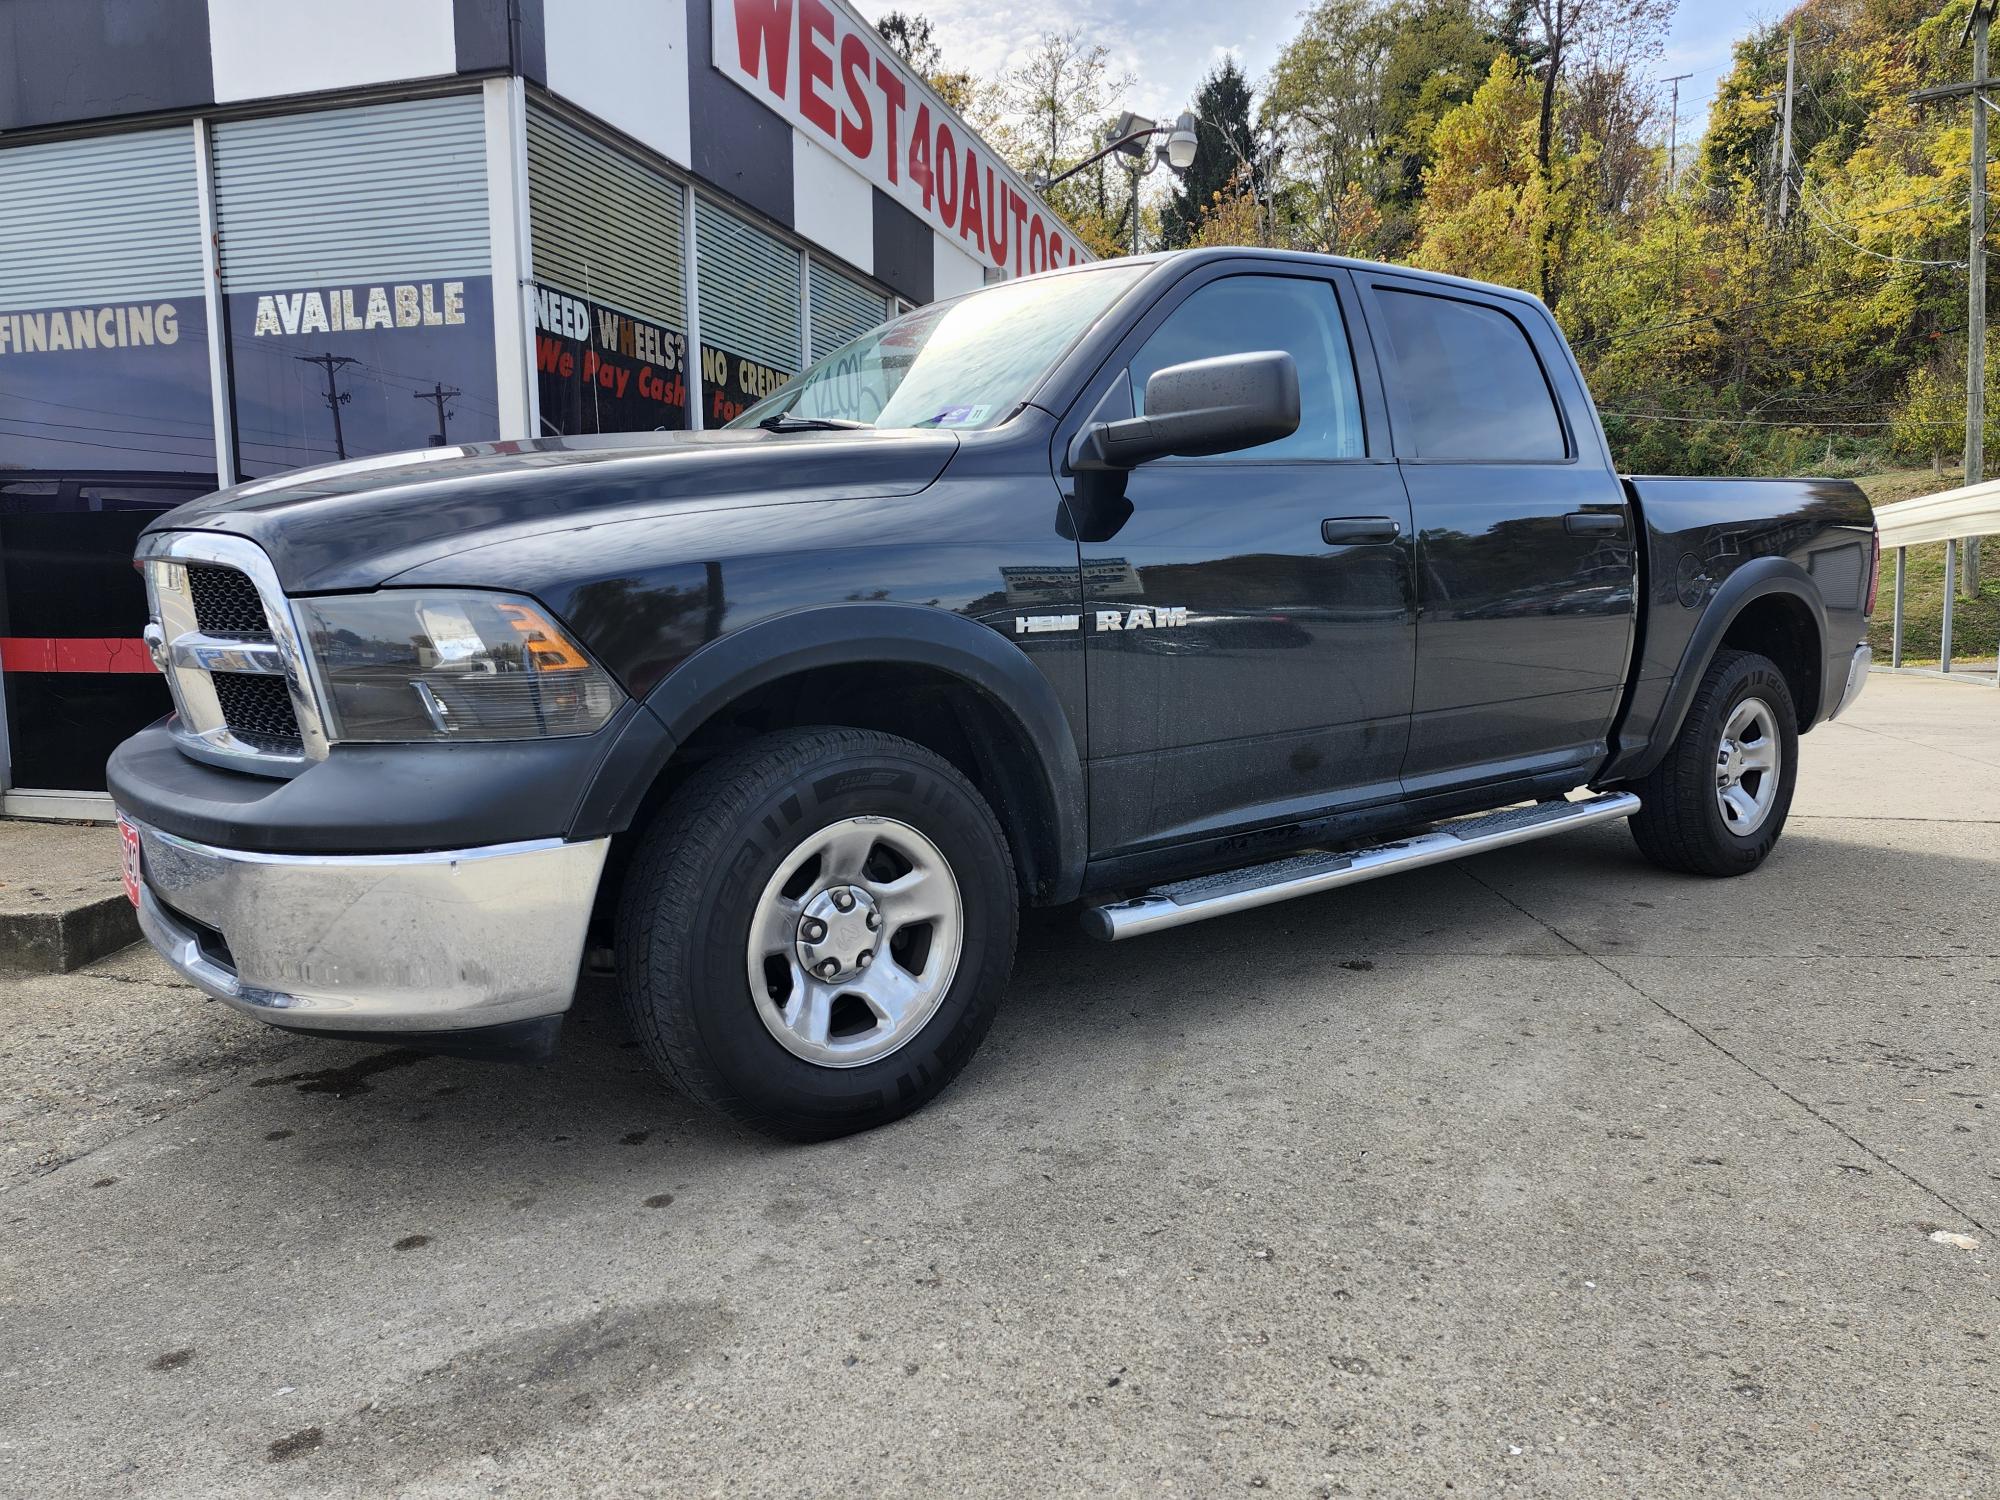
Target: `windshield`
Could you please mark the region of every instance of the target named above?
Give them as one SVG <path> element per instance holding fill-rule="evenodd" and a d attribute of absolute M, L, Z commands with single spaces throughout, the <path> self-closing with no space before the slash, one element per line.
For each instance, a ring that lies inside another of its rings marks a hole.
<path fill-rule="evenodd" d="M 1084 331 L 1145 272 L 1145 266 L 1119 265 L 1000 285 L 911 312 L 848 343 L 727 425 L 736 429 L 781 421 L 850 423 L 885 428 L 983 428 L 1008 418 Z"/>

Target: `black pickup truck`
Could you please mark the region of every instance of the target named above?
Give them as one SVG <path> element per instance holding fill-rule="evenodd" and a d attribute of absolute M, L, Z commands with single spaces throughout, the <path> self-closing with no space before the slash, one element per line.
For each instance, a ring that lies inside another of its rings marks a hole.
<path fill-rule="evenodd" d="M 690 1095 L 753 1126 L 803 1139 L 877 1125 L 922 1105 L 962 1069 L 991 1022 L 1010 971 L 1020 904 L 1078 904 L 1088 930 L 1112 941 L 1603 821 L 1628 818 L 1642 854 L 1669 870 L 1724 877 L 1756 869 L 1785 825 L 1801 733 L 1840 712 L 1864 682 L 1878 547 L 1867 503 L 1850 482 L 1621 478 L 1570 351 L 1542 304 L 1518 292 L 1374 264 L 1235 249 L 1126 260 L 1014 281 L 914 311 L 845 346 L 720 431 L 486 444 L 373 459 L 237 486 L 164 515 L 141 538 L 154 653 L 177 713 L 122 744 L 108 766 L 144 931 L 184 976 L 250 1015 L 301 1031 L 460 1051 L 546 1051 L 589 951 L 612 958 L 632 1025 L 656 1064 Z"/>

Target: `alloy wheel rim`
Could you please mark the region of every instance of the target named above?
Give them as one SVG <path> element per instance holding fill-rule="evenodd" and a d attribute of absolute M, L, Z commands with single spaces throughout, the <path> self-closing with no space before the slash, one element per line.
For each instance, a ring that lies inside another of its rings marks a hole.
<path fill-rule="evenodd" d="M 769 879 L 752 913 L 746 951 L 747 976 L 756 1010 L 773 1037 L 792 1054 L 819 1066 L 851 1068 L 884 1058 L 914 1039 L 936 1013 L 956 973 L 963 936 L 963 900 L 951 866 L 928 836 L 894 819 L 864 816 L 843 819 L 811 833 L 785 858 Z"/>
<path fill-rule="evenodd" d="M 1736 704 L 1725 722 L 1716 755 L 1715 798 L 1726 829 L 1740 838 L 1755 834 L 1768 819 L 1777 799 L 1782 753 L 1775 715 L 1766 701 L 1749 696 Z"/>

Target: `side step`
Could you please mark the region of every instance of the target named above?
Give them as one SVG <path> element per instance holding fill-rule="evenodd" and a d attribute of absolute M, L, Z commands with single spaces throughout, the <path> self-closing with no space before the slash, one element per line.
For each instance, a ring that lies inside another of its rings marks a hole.
<path fill-rule="evenodd" d="M 1255 866 L 1164 885 L 1127 900 L 1086 907 L 1081 917 L 1086 931 L 1099 939 L 1115 941 L 1242 911 L 1504 847 L 1601 822 L 1628 817 L 1640 809 L 1640 800 L 1630 792 L 1611 792 L 1574 802 L 1552 801 L 1442 823 L 1425 832 L 1396 842 L 1338 852 L 1310 852 Z"/>

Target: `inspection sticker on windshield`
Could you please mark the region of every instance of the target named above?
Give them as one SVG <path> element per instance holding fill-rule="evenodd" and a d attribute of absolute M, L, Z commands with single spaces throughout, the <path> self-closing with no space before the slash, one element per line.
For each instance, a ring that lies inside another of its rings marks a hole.
<path fill-rule="evenodd" d="M 931 425 L 941 427 L 965 425 L 974 426 L 985 422 L 993 409 L 989 403 L 945 408 L 932 418 Z"/>

